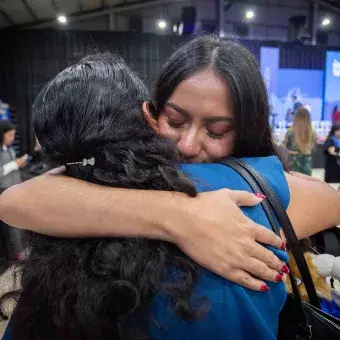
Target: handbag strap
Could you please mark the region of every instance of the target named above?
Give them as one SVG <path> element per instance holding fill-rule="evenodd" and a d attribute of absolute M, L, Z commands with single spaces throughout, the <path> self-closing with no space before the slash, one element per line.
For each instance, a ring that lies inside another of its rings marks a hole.
<path fill-rule="evenodd" d="M 277 230 L 276 223 L 272 222 L 272 218 L 269 218 L 270 213 L 268 214 L 268 207 L 266 207 L 269 202 L 270 208 L 274 212 L 284 232 L 303 281 L 311 304 L 320 309 L 320 304 L 310 272 L 296 235 L 289 218 L 279 199 L 274 191 L 263 176 L 255 169 L 240 159 L 232 158 L 227 159 L 221 160 L 218 162 L 221 163 L 232 168 L 242 176 L 248 183 L 255 192 L 263 193 L 267 197 L 262 203 L 262 205 L 273 229 L 278 235 Z M 244 169 L 250 175 L 246 177 L 244 177 Z M 253 181 L 249 182 L 248 180 L 250 176 L 252 177 Z M 292 285 L 295 285 L 295 280 L 293 280 Z M 300 300 L 299 296 L 295 297 Z M 239 171 L 242 167 L 243 171 Z M 256 182 L 256 186 L 252 183 Z"/>

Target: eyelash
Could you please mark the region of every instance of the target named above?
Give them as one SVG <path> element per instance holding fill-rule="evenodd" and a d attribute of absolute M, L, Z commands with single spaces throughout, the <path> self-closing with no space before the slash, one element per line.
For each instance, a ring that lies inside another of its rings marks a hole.
<path fill-rule="evenodd" d="M 213 134 L 208 131 L 207 130 L 207 134 L 210 138 L 214 139 L 218 139 L 218 140 L 223 138 L 225 134 L 226 133 L 219 135 Z"/>
<path fill-rule="evenodd" d="M 173 128 L 178 129 L 183 127 L 185 123 L 180 124 L 176 124 L 169 122 L 168 121 L 168 125 Z"/>
<path fill-rule="evenodd" d="M 218 140 L 223 138 L 225 134 L 226 133 L 219 135 L 217 135 L 212 133 L 207 130 L 207 134 L 210 138 Z M 180 124 L 176 124 L 169 122 L 168 123 L 168 124 L 171 128 L 178 129 L 182 128 L 185 124 L 185 123 Z"/>

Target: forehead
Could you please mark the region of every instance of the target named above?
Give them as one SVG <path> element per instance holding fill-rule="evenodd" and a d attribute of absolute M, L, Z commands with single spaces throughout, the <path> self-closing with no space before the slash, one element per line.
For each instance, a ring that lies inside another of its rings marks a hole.
<path fill-rule="evenodd" d="M 230 90 L 226 83 L 221 79 L 211 70 L 203 70 L 189 77 L 178 85 L 169 99 L 169 101 L 187 110 L 190 114 L 201 115 L 206 117 L 221 116 L 231 116 Z"/>

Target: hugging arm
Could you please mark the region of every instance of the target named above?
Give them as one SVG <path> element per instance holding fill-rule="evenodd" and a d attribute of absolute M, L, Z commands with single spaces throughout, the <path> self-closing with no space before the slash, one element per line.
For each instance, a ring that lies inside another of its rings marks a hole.
<path fill-rule="evenodd" d="M 289 185 L 291 196 L 290 204 L 288 208 L 287 212 L 291 220 L 296 233 L 299 239 L 302 239 L 308 237 L 317 233 L 340 224 L 340 194 L 327 184 L 318 180 L 314 180 L 308 176 L 297 174 L 291 175 L 286 173 L 286 177 Z"/>
<path fill-rule="evenodd" d="M 200 194 L 195 198 L 191 198 L 181 193 L 143 190 L 135 190 L 104 187 L 64 176 L 44 175 L 6 190 L 0 197 L 0 217 L 8 224 L 45 234 L 62 237 L 140 237 L 160 239 L 175 243 L 189 256 L 201 265 L 230 280 L 254 290 L 260 290 L 263 282 L 250 274 L 266 280 L 274 281 L 277 274 L 281 271 L 282 263 L 274 254 L 258 243 L 269 244 L 280 249 L 283 241 L 271 231 L 257 224 L 245 216 L 238 206 L 246 205 L 251 206 L 258 204 L 262 201 L 251 193 L 225 190 Z"/>

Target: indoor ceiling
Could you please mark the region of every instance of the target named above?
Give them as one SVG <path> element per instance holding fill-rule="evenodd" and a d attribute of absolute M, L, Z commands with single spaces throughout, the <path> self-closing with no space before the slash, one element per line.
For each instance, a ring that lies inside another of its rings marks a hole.
<path fill-rule="evenodd" d="M 178 1 L 179 2 L 184 0 L 94 0 L 0 0 L 0 28 L 10 27 L 27 28 L 37 26 L 56 19 L 58 15 L 62 14 L 76 18 L 84 17 L 93 15 L 97 12 L 113 9 L 118 10 L 127 9 L 135 6 L 138 14 L 139 7 L 153 2 L 155 6 L 164 3 L 170 4 Z M 306 0 L 306 2 L 317 2 L 329 9 L 340 13 L 340 0 Z M 291 4 L 293 1 L 283 0 L 274 1 L 272 0 L 248 0 L 247 2 L 255 4 L 258 2 L 266 2 L 269 6 L 278 3 L 282 6 L 286 1 Z M 241 1 L 245 3 L 245 0 L 233 0 L 233 2 Z M 208 0 L 214 3 L 215 0 Z M 232 0 L 224 0 L 227 2 Z"/>
<path fill-rule="evenodd" d="M 139 1 L 137 0 L 0 0 L 0 27 L 8 27 L 12 26 L 23 27 L 31 27 L 38 24 L 53 20 L 59 15 L 61 14 L 69 16 L 78 16 L 88 14 L 107 9 L 112 8 L 127 7 L 133 5 L 152 2 L 152 0 Z M 156 3 L 161 1 L 154 0 L 155 4 Z"/>

